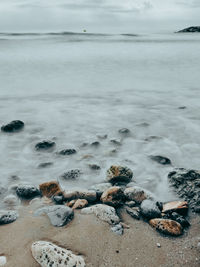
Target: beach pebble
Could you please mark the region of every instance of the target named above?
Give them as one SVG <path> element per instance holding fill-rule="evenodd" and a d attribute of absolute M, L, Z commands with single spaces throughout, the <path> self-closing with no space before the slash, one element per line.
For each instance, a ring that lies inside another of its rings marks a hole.
<path fill-rule="evenodd" d="M 39 188 L 43 196 L 49 197 L 49 198 L 55 195 L 59 195 L 62 192 L 59 184 L 57 181 L 49 181 L 51 182 L 46 182 L 39 185 Z"/>
<path fill-rule="evenodd" d="M 26 199 L 30 199 L 40 195 L 40 191 L 39 190 L 36 186 L 28 184 L 20 184 L 22 185 L 18 185 L 16 191 L 16 195 L 17 193 L 18 197 Z"/>
<path fill-rule="evenodd" d="M 1 129 L 1 131 L 6 132 L 10 132 L 10 133 L 19 131 L 23 129 L 24 127 L 24 122 L 23 122 L 19 120 L 15 120 L 7 124 L 2 126 Z"/>
<path fill-rule="evenodd" d="M 90 214 L 94 213 L 98 218 L 110 224 L 118 224 L 120 220 L 116 213 L 115 209 L 113 207 L 103 204 L 98 204 L 93 206 L 92 206 L 82 209 L 81 212 L 83 214 Z"/>
<path fill-rule="evenodd" d="M 72 251 L 62 248 L 52 243 L 44 241 L 37 241 L 32 244 L 31 248 L 32 254 L 35 260 L 39 263 L 41 267 L 82 267 L 86 266 L 85 263 L 84 259 L 82 256 L 78 256 L 72 253 Z"/>
<path fill-rule="evenodd" d="M 188 202 L 186 201 L 172 201 L 174 202 L 170 202 L 163 204 L 163 207 L 162 212 L 164 212 L 165 213 L 174 211 L 181 214 L 187 214 L 188 208 Z"/>
<path fill-rule="evenodd" d="M 139 208 L 137 207 L 129 208 L 131 207 L 126 207 L 126 211 L 131 217 L 135 219 L 140 220 L 140 215 Z"/>
<path fill-rule="evenodd" d="M 118 235 L 122 235 L 123 234 L 123 230 L 124 230 L 122 225 L 120 223 L 118 224 L 117 224 L 112 227 L 111 228 L 112 231 Z"/>
<path fill-rule="evenodd" d="M 68 171 L 64 173 L 61 175 L 60 176 L 61 179 L 66 180 L 73 180 L 77 178 L 81 175 L 81 171 L 78 169 L 75 169 Z"/>
<path fill-rule="evenodd" d="M 55 142 L 49 140 L 45 140 L 43 141 L 42 141 L 38 143 L 35 145 L 35 149 L 38 151 L 51 151 L 55 148 L 56 144 Z"/>
<path fill-rule="evenodd" d="M 187 219 L 183 216 L 175 212 L 170 212 L 166 214 L 163 215 L 165 216 L 161 216 L 164 218 L 171 219 L 178 222 L 179 223 L 180 223 L 183 228 L 191 226 L 190 225 L 190 224 Z"/>
<path fill-rule="evenodd" d="M 64 196 L 64 200 L 66 201 L 70 201 L 74 199 L 85 199 L 89 202 L 95 202 L 97 199 L 97 193 L 94 191 L 90 190 L 86 190 L 84 191 L 65 191 L 63 195 Z"/>
<path fill-rule="evenodd" d="M 154 155 L 156 156 L 152 155 L 150 156 L 149 156 L 151 160 L 152 160 L 160 164 L 165 165 L 170 165 L 171 164 L 171 160 L 166 157 L 165 157 L 158 155 Z"/>
<path fill-rule="evenodd" d="M 141 204 L 140 209 L 141 214 L 146 218 L 151 219 L 156 218 L 160 218 L 161 216 L 161 212 L 159 208 L 158 207 L 156 202 L 148 199 L 144 200 Z"/>
<path fill-rule="evenodd" d="M 160 232 L 164 234 L 175 236 L 178 236 L 182 234 L 182 229 L 181 225 L 177 222 L 173 220 L 168 219 L 164 219 L 156 218 L 157 219 L 152 219 L 149 221 L 150 225 L 157 229 Z"/>
<path fill-rule="evenodd" d="M 117 206 L 121 204 L 123 202 L 124 198 L 123 189 L 122 191 L 121 187 L 114 186 L 107 189 L 106 189 L 103 193 L 101 197 L 101 201 L 105 204 L 113 206 Z"/>
<path fill-rule="evenodd" d="M 144 189 L 138 186 L 133 186 L 135 187 L 129 187 L 124 190 L 124 194 L 127 199 L 127 200 L 132 201 L 136 201 L 134 202 L 140 203 L 146 199 L 153 199 L 153 195 L 151 193 Z"/>
<path fill-rule="evenodd" d="M 7 260 L 5 256 L 0 256 L 0 266 L 4 266 L 7 262 Z"/>
<path fill-rule="evenodd" d="M 66 156 L 64 155 L 71 155 L 76 153 L 78 152 L 74 149 L 64 149 L 60 151 L 57 153 L 60 155 Z"/>
<path fill-rule="evenodd" d="M 160 243 L 156 243 L 157 247 L 160 248 L 161 248 L 161 244 Z"/>
<path fill-rule="evenodd" d="M 120 166 L 116 166 L 112 165 L 107 171 L 107 181 L 113 184 L 114 184 L 118 182 L 129 183 L 131 180 L 133 176 L 133 172 L 127 167 Z"/>
<path fill-rule="evenodd" d="M 73 205 L 72 209 L 80 209 L 84 208 L 88 205 L 88 201 L 85 199 L 78 199 L 78 201 L 77 199 Z"/>
<path fill-rule="evenodd" d="M 14 222 L 18 217 L 19 216 L 17 212 L 15 211 L 0 210 L 0 225 L 4 224 L 8 224 Z"/>
<path fill-rule="evenodd" d="M 35 215 L 37 216 L 45 214 L 49 217 L 50 221 L 53 226 L 60 227 L 65 225 L 73 219 L 74 214 L 73 210 L 70 207 L 61 205 L 52 205 L 54 206 L 44 207 L 37 210 L 36 209 Z"/>

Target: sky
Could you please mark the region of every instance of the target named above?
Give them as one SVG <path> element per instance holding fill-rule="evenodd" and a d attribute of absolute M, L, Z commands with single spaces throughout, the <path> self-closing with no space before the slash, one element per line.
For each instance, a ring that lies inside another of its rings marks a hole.
<path fill-rule="evenodd" d="M 13 32 L 64 31 L 74 31 L 79 32 L 86 28 L 88 32 L 102 32 L 125 33 L 144 33 L 153 32 L 158 33 L 175 31 L 193 25 L 200 25 L 200 0 L 0 0 L 0 32 Z"/>

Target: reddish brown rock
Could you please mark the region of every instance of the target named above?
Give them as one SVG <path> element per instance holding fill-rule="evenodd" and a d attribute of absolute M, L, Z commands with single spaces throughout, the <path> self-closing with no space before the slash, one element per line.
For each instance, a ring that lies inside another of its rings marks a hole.
<path fill-rule="evenodd" d="M 181 214 L 187 214 L 188 208 L 188 202 L 186 201 L 172 201 L 174 202 L 170 202 L 163 204 L 163 208 L 162 212 L 165 213 L 172 211 L 174 211 Z"/>
<path fill-rule="evenodd" d="M 75 205 L 76 200 L 74 200 L 76 199 L 72 200 L 66 204 L 68 207 L 73 207 L 74 203 Z"/>
<path fill-rule="evenodd" d="M 116 166 L 112 165 L 107 171 L 107 181 L 112 183 L 113 184 L 117 184 L 115 183 L 121 182 L 126 184 L 130 182 L 133 176 L 133 173 L 129 168 L 121 166 Z"/>
<path fill-rule="evenodd" d="M 55 195 L 63 194 L 62 193 L 62 191 L 60 187 L 58 182 L 54 181 L 50 181 L 52 182 L 47 182 L 39 185 L 40 190 L 43 196 L 49 197 L 49 198 Z"/>
<path fill-rule="evenodd" d="M 79 199 L 77 200 L 76 200 L 72 208 L 73 209 L 81 209 L 87 206 L 88 205 L 88 201 L 85 199 Z"/>
<path fill-rule="evenodd" d="M 120 187 L 116 186 L 114 186 L 104 191 L 101 197 L 101 201 L 105 204 L 107 204 L 113 206 L 117 206 L 121 204 L 124 199 L 124 195 L 123 191 Z"/>
<path fill-rule="evenodd" d="M 167 219 L 162 219 L 158 218 L 160 219 L 152 219 L 149 221 L 150 225 L 157 229 L 158 231 L 163 233 L 164 234 L 175 236 L 178 236 L 182 234 L 182 229 L 181 224 L 173 220 Z"/>

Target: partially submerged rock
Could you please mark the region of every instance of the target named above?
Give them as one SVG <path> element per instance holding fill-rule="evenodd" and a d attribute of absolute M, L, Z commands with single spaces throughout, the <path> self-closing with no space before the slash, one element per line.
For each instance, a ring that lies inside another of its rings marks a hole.
<path fill-rule="evenodd" d="M 8 224 L 14 222 L 18 217 L 19 216 L 17 212 L 15 211 L 0 210 L 0 225 L 4 224 Z"/>
<path fill-rule="evenodd" d="M 90 164 L 88 165 L 91 170 L 100 170 L 101 168 L 99 165 L 95 164 Z"/>
<path fill-rule="evenodd" d="M 114 208 L 110 206 L 103 204 L 99 204 L 92 206 L 82 209 L 81 212 L 83 214 L 90 214 L 94 213 L 98 218 L 110 224 L 118 224 L 120 221 L 119 217 L 118 217 Z"/>
<path fill-rule="evenodd" d="M 122 189 L 121 188 L 121 187 L 114 186 L 104 191 L 101 197 L 101 201 L 105 204 L 113 206 L 118 206 L 123 203 L 124 198 L 124 194 Z"/>
<path fill-rule="evenodd" d="M 169 212 L 176 211 L 178 213 L 183 214 L 187 214 L 188 208 L 188 202 L 184 201 L 172 201 L 174 202 L 170 202 L 163 204 L 163 207 L 162 212 L 166 213 Z"/>
<path fill-rule="evenodd" d="M 49 167 L 53 165 L 53 162 L 43 162 L 45 163 L 40 163 L 38 166 L 38 168 L 45 168 Z"/>
<path fill-rule="evenodd" d="M 57 195 L 61 194 L 62 191 L 58 182 L 56 181 L 51 181 L 49 182 L 43 183 L 39 185 L 40 190 L 43 196 L 49 197 L 49 198 L 55 195 Z"/>
<path fill-rule="evenodd" d="M 170 165 L 171 164 L 171 160 L 169 158 L 158 155 L 152 155 L 148 157 L 151 157 L 149 158 L 156 162 L 163 165 Z"/>
<path fill-rule="evenodd" d="M 61 175 L 60 178 L 65 180 L 69 180 L 73 179 L 72 180 L 77 178 L 81 175 L 81 171 L 78 169 L 75 169 L 68 171 Z"/>
<path fill-rule="evenodd" d="M 51 151 L 55 148 L 56 144 L 55 142 L 49 140 L 45 140 L 43 141 L 42 141 L 38 143 L 35 145 L 35 149 L 38 151 Z"/>
<path fill-rule="evenodd" d="M 94 191 L 90 190 L 86 191 L 88 190 L 84 191 L 65 191 L 63 195 L 66 202 L 67 201 L 68 201 L 76 199 L 85 199 L 89 202 L 95 202 L 97 199 L 97 193 Z"/>
<path fill-rule="evenodd" d="M 73 219 L 74 213 L 72 209 L 70 207 L 62 205 L 52 205 L 54 206 L 45 207 L 38 209 L 35 213 L 36 217 L 37 216 L 45 214 L 49 217 L 50 221 L 53 226 L 60 227 L 65 225 Z"/>
<path fill-rule="evenodd" d="M 107 171 L 107 181 L 113 184 L 114 184 L 118 182 L 129 183 L 131 180 L 133 176 L 133 172 L 127 167 L 120 166 L 116 166 L 112 165 Z"/>
<path fill-rule="evenodd" d="M 7 195 L 3 200 L 3 204 L 4 203 L 10 206 L 14 206 L 18 204 L 19 204 L 20 200 L 14 195 L 12 194 Z"/>
<path fill-rule="evenodd" d="M 73 205 L 72 209 L 80 209 L 84 208 L 88 205 L 88 201 L 85 199 L 77 199 Z"/>
<path fill-rule="evenodd" d="M 122 128 L 118 130 L 119 133 L 123 135 L 129 135 L 130 134 L 130 130 L 127 128 Z"/>
<path fill-rule="evenodd" d="M 167 214 L 163 214 L 162 218 L 163 217 L 165 219 L 170 219 L 175 221 L 179 223 L 180 223 L 183 228 L 191 226 L 190 225 L 190 224 L 188 220 L 183 216 L 175 212 L 168 212 Z"/>
<path fill-rule="evenodd" d="M 82 256 L 78 256 L 72 253 L 72 251 L 62 248 L 52 243 L 44 241 L 38 241 L 33 243 L 31 248 L 32 254 L 35 260 L 39 263 L 41 267 L 76 267 L 84 267 L 86 266 L 84 260 Z"/>
<path fill-rule="evenodd" d="M 149 221 L 150 225 L 157 229 L 160 232 L 164 234 L 175 236 L 178 236 L 182 234 L 182 229 L 181 225 L 177 222 L 173 220 L 167 219 L 155 218 L 157 219 L 152 219 Z"/>
<path fill-rule="evenodd" d="M 156 202 L 152 200 L 147 199 L 145 200 L 141 203 L 140 210 L 141 214 L 146 218 L 151 219 L 156 218 L 160 218 L 161 216 L 161 212 Z"/>
<path fill-rule="evenodd" d="M 124 190 L 124 194 L 127 200 L 132 201 L 134 201 L 140 204 L 140 203 L 146 199 L 153 199 L 153 195 L 151 193 L 144 189 L 138 186 L 133 186 L 135 187 L 129 187 Z"/>
<path fill-rule="evenodd" d="M 63 156 L 68 155 L 72 155 L 77 153 L 78 152 L 74 149 L 64 149 L 60 151 L 59 150 L 58 154 Z"/>
<path fill-rule="evenodd" d="M 40 196 L 40 192 L 39 190 L 36 186 L 28 184 L 20 184 L 22 185 L 18 185 L 16 189 L 16 193 L 20 198 L 27 199 L 31 199 L 35 197 Z"/>
<path fill-rule="evenodd" d="M 12 133 L 15 132 L 22 130 L 24 127 L 24 122 L 19 120 L 14 120 L 7 124 L 2 126 L 1 129 L 1 131 L 6 132 Z"/>

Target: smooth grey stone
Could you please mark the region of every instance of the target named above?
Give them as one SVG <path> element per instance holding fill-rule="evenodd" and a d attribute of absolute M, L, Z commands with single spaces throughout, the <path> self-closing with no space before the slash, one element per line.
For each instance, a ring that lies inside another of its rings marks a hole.
<path fill-rule="evenodd" d="M 32 185 L 26 184 L 22 184 L 17 186 L 16 193 L 20 198 L 29 199 L 33 198 L 41 194 L 40 193 L 40 192 L 38 188 Z"/>
<path fill-rule="evenodd" d="M 123 228 L 121 224 L 116 224 L 118 225 L 115 225 L 112 227 L 111 228 L 112 231 L 118 235 L 122 235 L 123 233 Z"/>
<path fill-rule="evenodd" d="M 145 217 L 149 219 L 158 218 L 162 217 L 161 216 L 161 212 L 159 208 L 158 207 L 156 202 L 148 199 L 144 200 L 141 204 L 140 209 L 141 214 Z"/>

